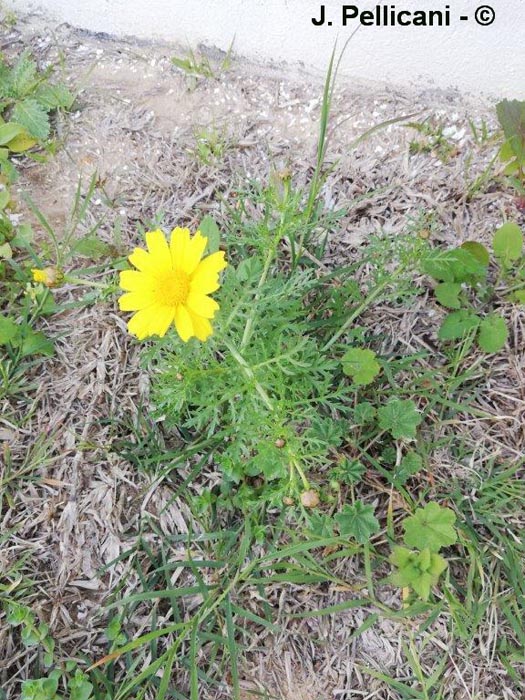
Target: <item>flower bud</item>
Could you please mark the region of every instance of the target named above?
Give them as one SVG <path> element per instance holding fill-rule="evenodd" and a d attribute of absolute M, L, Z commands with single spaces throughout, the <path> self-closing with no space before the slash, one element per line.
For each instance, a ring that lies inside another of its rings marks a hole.
<path fill-rule="evenodd" d="M 43 269 L 33 268 L 31 270 L 33 277 L 33 281 L 39 283 L 44 284 L 46 287 L 51 288 L 59 287 L 62 283 L 64 279 L 64 274 L 59 268 L 50 266 Z"/>

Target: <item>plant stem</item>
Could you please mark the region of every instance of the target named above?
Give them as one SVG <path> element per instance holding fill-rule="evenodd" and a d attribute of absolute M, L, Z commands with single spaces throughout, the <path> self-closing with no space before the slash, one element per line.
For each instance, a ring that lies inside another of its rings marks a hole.
<path fill-rule="evenodd" d="M 253 302 L 252 310 L 247 320 L 242 339 L 239 347 L 240 353 L 244 349 L 250 338 L 255 315 L 257 302 L 260 297 L 260 290 L 266 281 L 271 263 L 273 259 L 275 250 L 271 248 L 268 253 L 261 276 L 258 283 L 256 293 Z"/>
<path fill-rule="evenodd" d="M 322 352 L 326 352 L 346 331 L 350 326 L 366 309 L 392 281 L 392 276 L 377 286 L 357 308 L 353 311 L 345 322 L 337 332 L 326 342 L 321 351 Z"/>
<path fill-rule="evenodd" d="M 273 403 L 265 390 L 256 379 L 253 370 L 235 347 L 226 340 L 223 341 L 225 345 L 240 366 L 247 378 L 253 382 L 256 390 L 262 399 L 267 408 L 273 413 L 274 408 Z"/>

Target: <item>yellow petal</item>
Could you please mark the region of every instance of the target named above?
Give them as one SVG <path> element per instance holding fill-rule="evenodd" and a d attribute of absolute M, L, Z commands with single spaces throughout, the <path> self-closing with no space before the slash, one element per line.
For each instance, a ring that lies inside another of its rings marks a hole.
<path fill-rule="evenodd" d="M 157 272 L 167 271 L 173 268 L 170 247 L 169 247 L 164 234 L 160 229 L 146 233 L 146 241 L 152 262 L 155 266 Z"/>
<path fill-rule="evenodd" d="M 216 312 L 219 308 L 219 304 L 212 298 L 195 292 L 190 292 L 185 305 L 194 313 L 205 318 L 213 318 Z"/>
<path fill-rule="evenodd" d="M 187 309 L 180 304 L 175 311 L 175 325 L 179 335 L 184 342 L 188 341 L 190 337 L 194 335 L 194 331 L 192 319 Z"/>
<path fill-rule="evenodd" d="M 121 311 L 134 311 L 144 309 L 154 304 L 155 302 L 155 298 L 153 293 L 149 291 L 142 292 L 128 292 L 121 296 L 118 300 L 119 307 Z"/>
<path fill-rule="evenodd" d="M 148 330 L 148 335 L 156 335 L 162 337 L 165 335 L 174 318 L 176 308 L 168 306 L 154 306 L 151 311 L 151 318 Z"/>
<path fill-rule="evenodd" d="M 211 286 L 217 284 L 211 291 L 215 291 L 218 287 L 217 276 L 219 272 L 227 266 L 224 256 L 224 251 L 218 251 L 203 259 L 198 265 L 191 277 L 191 286 L 192 290 L 197 290 L 203 293 L 211 293 L 206 290 Z"/>
<path fill-rule="evenodd" d="M 183 261 L 186 255 L 186 251 L 190 242 L 190 229 L 177 227 L 171 231 L 170 247 L 172 259 L 172 263 L 175 268 L 183 268 Z"/>
<path fill-rule="evenodd" d="M 126 291 L 141 292 L 149 292 L 153 290 L 155 286 L 155 281 L 154 277 L 146 273 L 132 270 L 127 270 L 120 272 L 120 287 Z"/>
<path fill-rule="evenodd" d="M 202 236 L 201 232 L 197 231 L 186 248 L 182 266 L 185 272 L 190 275 L 194 272 L 200 262 L 208 241 L 207 237 Z"/>
<path fill-rule="evenodd" d="M 195 274 L 193 278 L 190 282 L 190 292 L 193 292 L 201 294 L 210 294 L 216 291 L 220 287 L 218 273 L 200 274 Z"/>
<path fill-rule="evenodd" d="M 128 329 L 130 333 L 135 335 L 140 341 L 149 336 L 149 326 L 151 319 L 151 313 L 149 308 L 137 311 L 128 322 Z"/>
<path fill-rule="evenodd" d="M 132 265 L 142 272 L 154 275 L 158 271 L 154 261 L 149 253 L 143 249 L 139 248 L 135 248 L 132 254 L 128 258 Z"/>
<path fill-rule="evenodd" d="M 212 327 L 208 319 L 196 315 L 192 313 L 190 313 L 192 319 L 194 331 L 195 336 L 201 341 L 206 341 L 209 336 L 212 335 L 213 331 Z"/>

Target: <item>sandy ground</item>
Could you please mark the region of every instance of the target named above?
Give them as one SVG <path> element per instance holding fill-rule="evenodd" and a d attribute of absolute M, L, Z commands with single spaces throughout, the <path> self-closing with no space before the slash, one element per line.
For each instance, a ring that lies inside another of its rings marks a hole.
<path fill-rule="evenodd" d="M 0 40 L 7 53 L 28 45 L 44 63 L 62 56 L 69 82 L 81 88 L 73 114 L 58 125 L 64 145 L 49 163 L 25 166 L 22 183 L 59 232 L 65 225 L 80 174 L 85 184 L 96 170 L 101 185 L 80 231 L 102 218 L 99 237 L 114 245 L 117 225 L 123 251 L 141 242 L 137 227 L 163 212 L 166 226 L 196 225 L 206 212 L 221 216 L 221 201 L 229 201 L 237 184 L 248 178 L 266 179 L 272 167 L 289 167 L 297 184 L 309 180 L 315 155 L 323 76 L 284 66 L 259 66 L 235 58 L 230 69 L 211 78 L 192 78 L 171 64 L 170 57 L 185 54 L 184 48 L 113 39 L 30 18 Z M 38 458 L 39 449 L 48 455 L 39 468 L 40 480 L 26 482 L 25 491 L 3 515 L 2 527 L 16 529 L 10 544 L 1 556 L 10 560 L 30 550 L 37 582 L 34 605 L 48 621 L 61 648 L 96 659 L 104 651 L 104 621 L 96 615 L 125 571 L 120 564 L 101 574 L 99 569 L 130 547 L 146 514 L 167 534 L 187 531 L 190 514 L 179 500 L 163 510 L 170 494 L 162 488 L 150 489 L 152 479 L 110 449 L 116 433 L 106 417 L 131 422 L 148 398 L 148 377 L 139 366 L 139 349 L 126 333 L 125 320 L 111 301 L 49 317 L 45 329 L 56 339 L 57 354 L 35 378 L 34 401 L 20 428 L 15 427 L 16 406 L 1 405 L 0 437 L 9 441 L 15 459 Z M 322 192 L 328 208 L 351 207 L 329 244 L 327 263 L 348 258 L 372 231 L 403 229 L 410 218 L 432 211 L 438 222 L 435 239 L 456 243 L 471 238 L 487 241 L 504 214 L 524 221 L 511 194 L 490 183 L 469 203 L 465 192 L 494 156 L 494 145 L 475 145 L 468 119 L 495 129 L 494 106 L 453 92 L 401 90 L 388 86 L 356 84 L 343 75 L 334 98 L 333 133 L 327 158 L 336 165 Z M 249 689 L 266 686 L 282 700 L 325 700 L 329 698 L 398 698 L 382 682 L 361 674 L 359 663 L 402 678 L 410 674 L 401 662 L 400 627 L 385 619 L 349 643 L 351 632 L 362 622 L 367 611 L 350 611 L 335 617 L 289 622 L 276 637 L 268 636 L 248 654 L 242 683 Z M 524 315 L 513 310 L 509 364 L 496 372 L 480 404 L 501 418 L 497 426 L 463 426 L 462 430 L 479 430 L 479 444 L 490 454 L 516 455 L 525 424 L 525 390 L 523 381 Z M 491 653 L 489 622 L 485 638 L 471 650 L 456 644 L 448 650 L 445 624 L 435 623 L 425 656 L 431 668 L 433 655 L 448 653 L 449 700 L 493 700 L 521 698 Z M 434 153 L 409 156 L 409 143 L 418 134 L 398 124 L 379 131 L 354 150 L 349 146 L 365 129 L 385 120 L 411 114 L 444 122 L 453 152 L 445 163 Z M 282 611 L 333 604 L 342 600 L 340 590 L 295 590 L 291 587 L 273 593 Z M 19 653 L 4 629 L 0 631 L 0 685 L 24 676 Z M 208 165 L 196 157 L 196 142 L 203 132 L 217 134 L 224 152 Z M 383 320 L 409 335 L 416 323 L 435 327 L 435 319 L 414 312 L 401 319 L 386 315 Z M 78 299 L 83 293 L 71 285 L 59 292 L 61 301 Z M 201 48 L 214 65 L 222 60 L 216 49 Z M 133 592 L 138 581 L 130 574 L 123 592 Z M 342 565 L 340 575 L 353 575 Z"/>

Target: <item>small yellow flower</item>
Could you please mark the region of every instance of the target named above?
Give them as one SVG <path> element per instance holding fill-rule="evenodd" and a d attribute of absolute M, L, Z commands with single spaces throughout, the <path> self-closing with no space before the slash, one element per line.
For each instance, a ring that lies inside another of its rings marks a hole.
<path fill-rule="evenodd" d="M 64 281 L 64 275 L 62 271 L 55 267 L 47 267 L 43 269 L 33 268 L 31 270 L 33 277 L 33 281 L 37 283 L 41 283 L 50 288 L 58 287 Z"/>
<path fill-rule="evenodd" d="M 226 267 L 223 251 L 216 252 L 202 259 L 208 241 L 198 230 L 192 238 L 188 229 L 176 228 L 172 231 L 169 244 L 161 229 L 146 233 L 147 250 L 136 248 L 128 259 L 136 269 L 120 272 L 120 286 L 126 293 L 119 298 L 119 306 L 122 311 L 136 311 L 128 323 L 128 330 L 140 340 L 155 335 L 163 337 L 173 321 L 180 337 L 185 342 L 194 336 L 204 342 L 212 333 L 211 320 L 220 306 L 209 295 L 219 288 L 219 272 Z"/>

